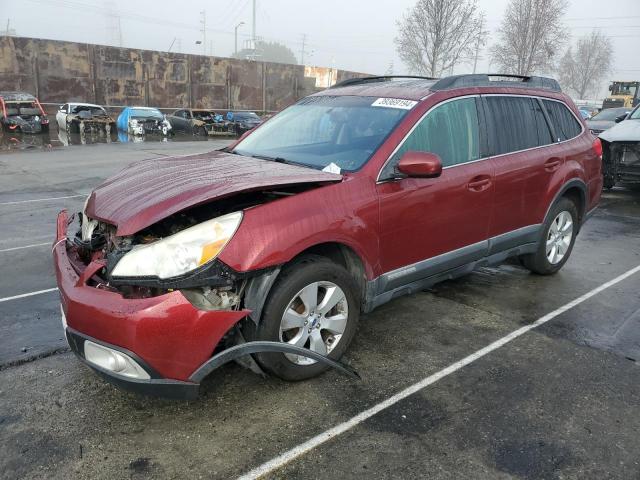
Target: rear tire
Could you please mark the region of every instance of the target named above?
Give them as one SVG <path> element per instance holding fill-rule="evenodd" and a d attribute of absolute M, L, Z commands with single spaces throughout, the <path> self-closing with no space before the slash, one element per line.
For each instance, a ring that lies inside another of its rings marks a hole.
<path fill-rule="evenodd" d="M 520 257 L 522 265 L 534 273 L 541 275 L 549 275 L 558 272 L 569 258 L 573 248 L 579 227 L 579 215 L 575 203 L 568 198 L 562 197 L 553 205 L 545 222 L 542 237 L 539 243 L 537 250 L 534 254 L 524 255 Z"/>
<path fill-rule="evenodd" d="M 257 327 L 250 328 L 247 336 L 254 340 L 284 342 L 312 349 L 337 361 L 348 348 L 356 331 L 360 310 L 360 300 L 357 287 L 351 275 L 341 266 L 323 257 L 315 255 L 307 255 L 287 267 L 282 271 L 269 295 L 263 311 L 262 317 Z M 325 364 L 295 355 L 280 353 L 260 353 L 255 355 L 256 360 L 266 371 L 287 381 L 299 381 L 317 376 L 328 368 Z M 335 305 L 327 310 L 323 305 L 330 305 L 332 300 L 340 298 Z M 304 294 L 310 288 L 313 293 L 312 298 Z"/>

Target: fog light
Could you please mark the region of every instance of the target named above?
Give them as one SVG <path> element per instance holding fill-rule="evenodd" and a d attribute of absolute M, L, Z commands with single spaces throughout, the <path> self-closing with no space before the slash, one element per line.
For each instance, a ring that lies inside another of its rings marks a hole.
<path fill-rule="evenodd" d="M 116 373 L 123 376 L 139 379 L 150 379 L 149 374 L 136 362 L 132 358 L 125 354 L 116 350 L 103 346 L 87 340 L 84 344 L 84 356 L 87 361 L 106 370 Z"/>

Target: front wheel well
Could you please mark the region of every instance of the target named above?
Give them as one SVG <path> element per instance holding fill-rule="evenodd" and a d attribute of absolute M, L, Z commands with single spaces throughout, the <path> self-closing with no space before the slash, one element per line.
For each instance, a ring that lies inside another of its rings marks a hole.
<path fill-rule="evenodd" d="M 364 263 L 358 254 L 350 247 L 344 244 L 332 242 L 314 245 L 301 252 L 288 263 L 295 261 L 302 256 L 312 254 L 324 257 L 345 268 L 350 273 L 359 289 L 361 302 L 365 302 L 366 294 L 367 277 Z"/>

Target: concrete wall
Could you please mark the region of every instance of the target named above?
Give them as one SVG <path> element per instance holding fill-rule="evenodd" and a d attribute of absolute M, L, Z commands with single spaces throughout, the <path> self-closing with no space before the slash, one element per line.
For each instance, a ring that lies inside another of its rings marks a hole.
<path fill-rule="evenodd" d="M 71 101 L 83 101 L 110 106 L 140 105 L 167 108 L 197 107 L 266 111 L 278 111 L 300 98 L 344 79 L 363 75 L 358 73 L 328 68 L 292 65 L 133 49 L 69 42 L 5 36 L 0 38 L 0 90 L 19 90 L 33 93 L 44 103 L 63 103 Z"/>

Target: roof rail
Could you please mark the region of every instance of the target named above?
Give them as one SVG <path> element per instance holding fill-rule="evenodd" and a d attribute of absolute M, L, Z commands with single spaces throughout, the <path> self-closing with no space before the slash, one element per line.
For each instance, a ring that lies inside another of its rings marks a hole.
<path fill-rule="evenodd" d="M 436 78 L 421 76 L 399 75 L 387 75 L 383 76 L 376 76 L 360 77 L 350 78 L 337 83 L 329 88 L 336 88 L 355 85 L 377 82 L 386 81 L 390 81 L 396 79 L 410 79 L 433 80 L 439 80 Z"/>
<path fill-rule="evenodd" d="M 528 76 L 509 74 L 501 74 L 478 74 L 456 75 L 443 78 L 437 81 L 434 85 L 430 87 L 430 90 L 435 91 L 451 89 L 455 88 L 489 86 L 498 86 L 524 88 L 545 89 L 560 92 L 562 91 L 558 82 L 554 79 L 546 77 L 534 76 Z"/>

